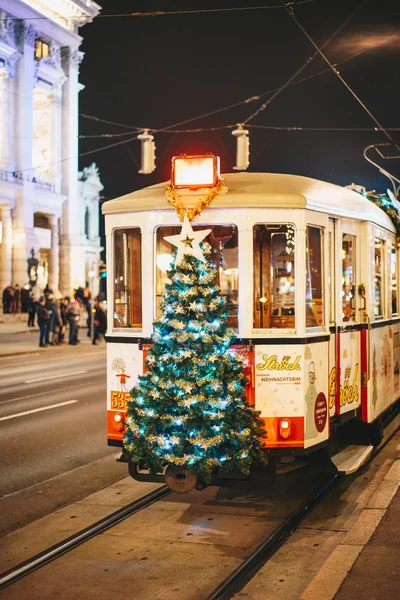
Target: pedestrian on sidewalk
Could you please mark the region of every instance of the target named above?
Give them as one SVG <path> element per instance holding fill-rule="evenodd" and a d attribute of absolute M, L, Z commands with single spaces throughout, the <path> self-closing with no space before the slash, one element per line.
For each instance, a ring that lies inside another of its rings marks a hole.
<path fill-rule="evenodd" d="M 28 303 L 28 327 L 34 327 L 35 323 L 35 316 L 37 312 L 38 308 L 38 302 L 34 294 L 30 294 L 30 297 Z"/>
<path fill-rule="evenodd" d="M 47 311 L 48 309 L 49 317 L 49 325 L 47 331 L 46 342 L 45 340 L 46 345 L 50 345 L 50 333 L 53 329 L 53 327 L 55 316 L 53 309 L 53 301 L 54 303 L 53 296 L 51 289 L 49 292 L 45 292 L 45 304 Z"/>
<path fill-rule="evenodd" d="M 87 281 L 85 287 L 83 290 L 83 302 L 85 309 L 87 313 L 87 336 L 91 338 L 92 332 L 92 309 L 91 294 L 90 290 L 88 286 L 88 282 Z"/>
<path fill-rule="evenodd" d="M 14 287 L 10 286 L 9 289 L 9 313 L 14 314 L 16 313 L 16 305 L 15 292 Z"/>
<path fill-rule="evenodd" d="M 38 324 L 40 332 L 39 341 L 39 347 L 47 347 L 46 340 L 48 333 L 49 322 L 50 320 L 49 313 L 46 307 L 46 299 L 42 296 L 39 300 L 38 313 L 37 311 L 38 319 Z"/>
<path fill-rule="evenodd" d="M 69 345 L 77 345 L 79 342 L 78 335 L 79 331 L 80 309 L 80 303 L 76 298 L 69 303 L 67 313 L 69 324 Z"/>
<path fill-rule="evenodd" d="M 68 323 L 67 309 L 68 307 L 69 302 L 69 298 L 64 298 L 60 300 L 60 313 L 61 317 L 62 325 L 59 332 L 59 343 L 62 344 L 66 343 L 65 337 L 66 327 Z"/>
<path fill-rule="evenodd" d="M 50 325 L 50 345 L 59 345 L 59 333 L 63 325 L 59 306 L 56 300 L 53 297 L 52 301 L 51 306 L 52 315 Z"/>
<path fill-rule="evenodd" d="M 20 291 L 19 285 L 17 284 L 16 283 L 14 290 L 15 312 L 16 314 L 19 310 Z"/>
<path fill-rule="evenodd" d="M 21 291 L 20 297 L 21 305 L 21 313 L 27 313 L 28 311 L 28 304 L 30 296 L 30 287 L 28 284 L 22 288 Z"/>
<path fill-rule="evenodd" d="M 93 340 L 92 344 L 97 346 L 97 340 L 102 337 L 105 339 L 105 335 L 107 328 L 107 321 L 106 314 L 100 302 L 96 299 L 94 310 L 94 316 L 93 320 L 94 330 Z"/>
<path fill-rule="evenodd" d="M 5 314 L 9 314 L 10 312 L 10 292 L 11 286 L 7 286 L 3 291 L 2 297 L 3 309 L 3 313 Z"/>

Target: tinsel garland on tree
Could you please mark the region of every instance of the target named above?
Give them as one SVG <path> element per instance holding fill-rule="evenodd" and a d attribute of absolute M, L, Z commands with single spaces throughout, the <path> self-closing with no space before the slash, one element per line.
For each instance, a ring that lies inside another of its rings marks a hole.
<path fill-rule="evenodd" d="M 390 218 L 392 222 L 396 229 L 397 242 L 400 242 L 400 217 L 399 204 L 397 200 L 393 200 L 387 196 L 383 194 L 377 194 L 373 192 L 367 192 L 363 194 L 369 200 L 384 211 Z"/>
<path fill-rule="evenodd" d="M 194 255 L 184 254 L 167 273 L 170 282 L 166 285 L 161 304 L 162 316 L 155 321 L 151 347 L 146 358 L 147 372 L 140 376 L 137 384 L 132 390 L 127 412 L 127 424 L 124 445 L 132 461 L 153 472 L 161 472 L 166 465 L 175 465 L 194 471 L 199 480 L 209 483 L 218 471 L 238 469 L 247 474 L 252 463 L 265 461 L 260 439 L 264 432 L 257 412 L 247 403 L 245 387 L 247 379 L 244 373 L 243 357 L 231 349 L 236 333 L 227 327 L 227 307 L 216 282 L 217 272 L 211 262 L 212 249 L 208 243 L 199 246 L 204 255 L 205 264 Z"/>

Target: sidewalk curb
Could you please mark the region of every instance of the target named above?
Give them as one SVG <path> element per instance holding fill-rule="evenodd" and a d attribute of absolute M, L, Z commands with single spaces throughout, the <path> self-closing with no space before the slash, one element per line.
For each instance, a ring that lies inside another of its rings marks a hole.
<path fill-rule="evenodd" d="M 33 350 L 29 350 L 21 351 L 6 353 L 0 353 L 0 359 L 4 357 L 19 356 L 21 355 L 32 354 L 40 352 L 40 353 L 44 352 L 39 346 L 37 349 Z"/>

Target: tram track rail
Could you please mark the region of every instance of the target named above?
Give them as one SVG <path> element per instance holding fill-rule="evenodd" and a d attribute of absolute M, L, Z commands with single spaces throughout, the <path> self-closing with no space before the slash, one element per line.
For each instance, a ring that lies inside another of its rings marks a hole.
<path fill-rule="evenodd" d="M 5 588 L 60 557 L 70 551 L 121 522 L 127 518 L 160 500 L 171 493 L 170 489 L 166 485 L 141 498 L 116 511 L 84 529 L 30 558 L 0 575 L 0 591 Z"/>
<path fill-rule="evenodd" d="M 230 600 L 236 594 L 242 590 L 245 586 L 279 549 L 295 531 L 312 510 L 328 493 L 334 486 L 339 478 L 336 472 L 321 486 L 276 529 L 255 549 L 253 553 L 226 578 L 207 598 L 207 600 Z"/>
<path fill-rule="evenodd" d="M 245 587 L 268 561 L 284 544 L 298 528 L 302 522 L 325 496 L 332 490 L 341 476 L 336 472 L 322 485 L 318 487 L 312 495 L 269 536 L 262 542 L 244 562 L 240 565 L 208 596 L 206 600 L 230 600 Z M 368 464 L 378 454 L 400 427 L 400 412 L 396 412 L 395 416 L 386 426 L 381 443 L 375 447 L 369 459 Z"/>
<path fill-rule="evenodd" d="M 311 494 L 267 537 L 259 544 L 255 548 L 249 556 L 206 596 L 206 600 L 230 600 L 243 589 L 254 577 L 257 573 L 285 543 L 317 505 L 332 491 L 341 477 L 337 472 L 327 475 Z M 0 590 L 12 585 L 21 579 L 48 564 L 100 534 L 117 525 L 129 517 L 148 507 L 172 493 L 166 485 L 116 511 L 84 529 L 23 562 L 0 575 Z M 398 422 L 388 433 L 369 458 L 368 463 L 379 453 L 399 427 Z"/>

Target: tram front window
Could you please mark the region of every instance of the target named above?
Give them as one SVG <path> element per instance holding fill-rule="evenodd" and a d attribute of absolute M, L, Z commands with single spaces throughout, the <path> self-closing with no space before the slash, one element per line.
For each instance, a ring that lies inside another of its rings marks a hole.
<path fill-rule="evenodd" d="M 211 233 L 205 238 L 204 242 L 208 242 L 212 248 L 212 262 L 217 270 L 217 278 L 216 283 L 221 288 L 221 292 L 227 304 L 228 314 L 227 325 L 234 328 L 238 328 L 238 228 L 234 225 L 194 225 L 192 230 L 212 229 Z M 163 238 L 179 234 L 181 230 L 181 226 L 161 226 L 156 229 L 156 317 L 161 316 L 160 302 L 168 279 L 167 274 L 176 248 Z"/>
<path fill-rule="evenodd" d="M 295 328 L 295 227 L 291 224 L 270 224 L 268 225 L 256 225 L 253 230 L 254 284 L 253 292 L 254 304 L 254 312 L 253 325 L 255 329 L 265 329 L 270 328 L 291 329 Z"/>
<path fill-rule="evenodd" d="M 114 328 L 138 328 L 142 327 L 142 287 L 141 252 L 141 232 L 139 228 L 129 228 L 125 229 L 116 229 L 113 234 L 114 244 Z"/>

